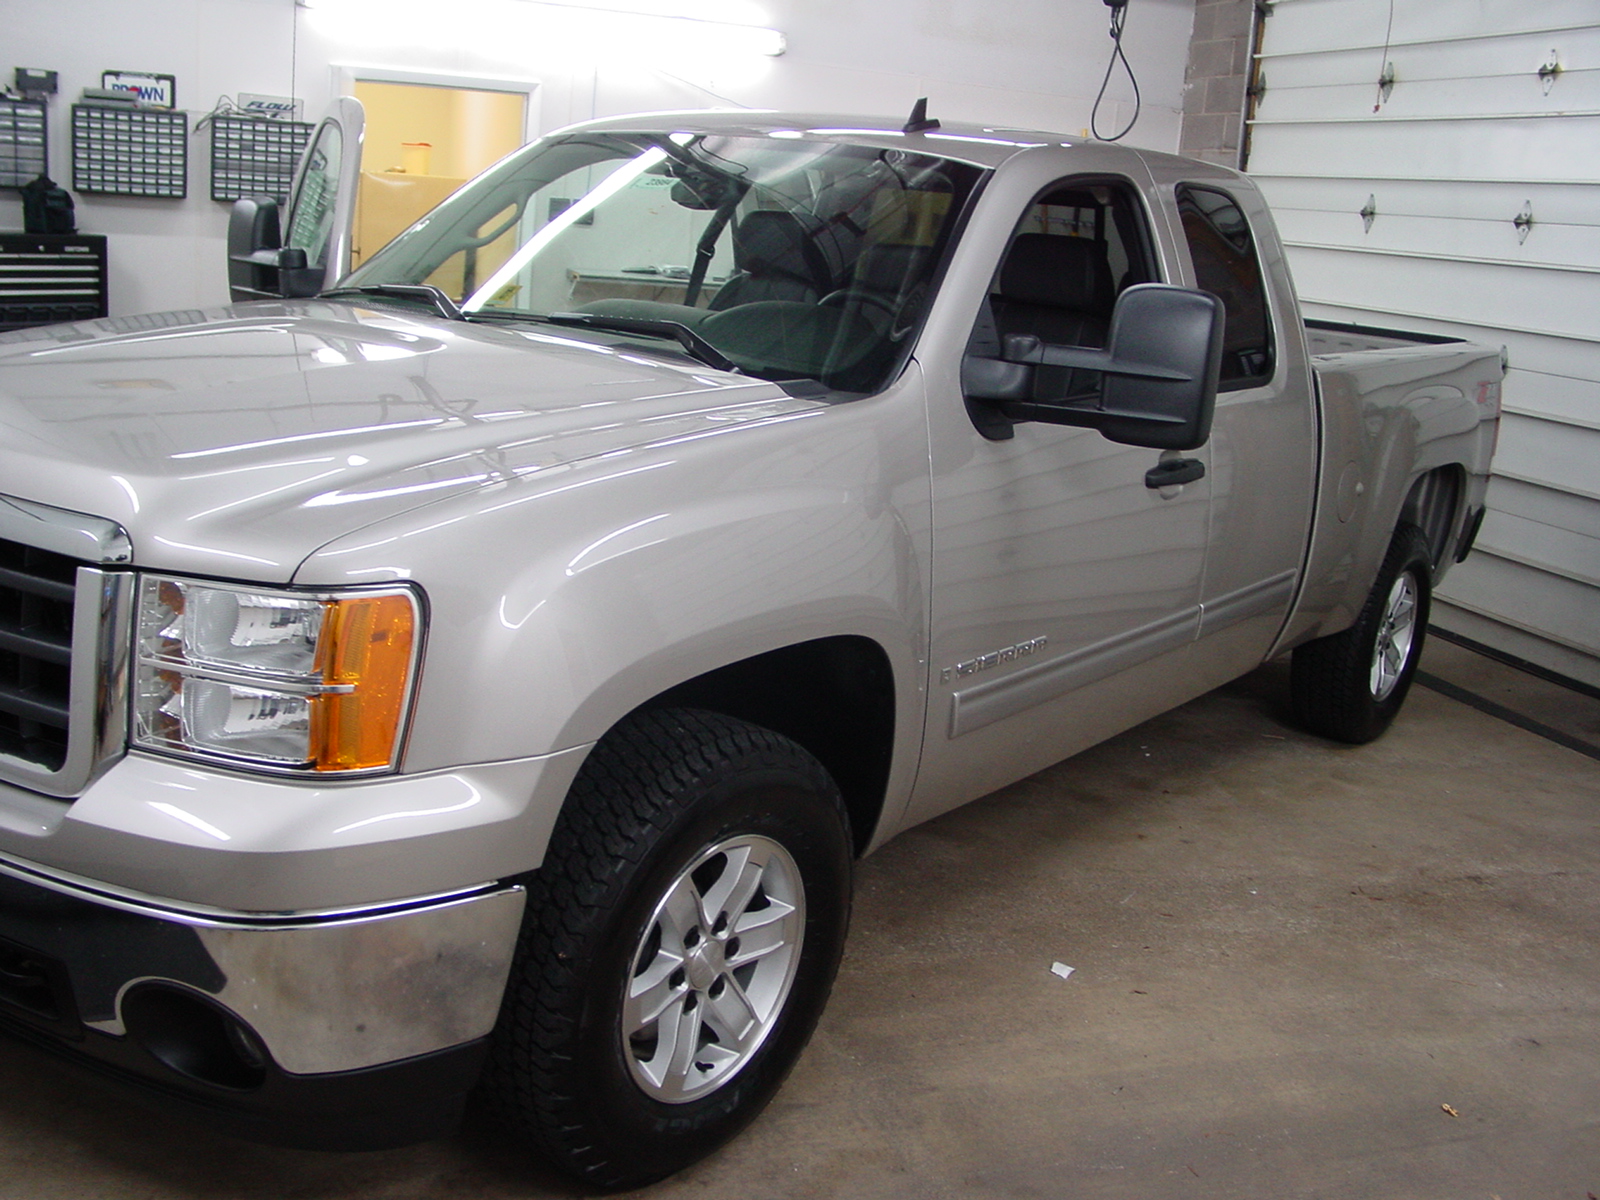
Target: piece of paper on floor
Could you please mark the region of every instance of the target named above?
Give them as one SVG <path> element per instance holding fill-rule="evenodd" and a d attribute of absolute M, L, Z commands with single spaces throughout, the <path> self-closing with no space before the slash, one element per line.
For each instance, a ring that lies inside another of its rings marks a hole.
<path fill-rule="evenodd" d="M 1074 968 L 1058 961 L 1053 963 L 1051 968 L 1051 972 L 1063 979 L 1069 978 L 1074 972 Z"/>

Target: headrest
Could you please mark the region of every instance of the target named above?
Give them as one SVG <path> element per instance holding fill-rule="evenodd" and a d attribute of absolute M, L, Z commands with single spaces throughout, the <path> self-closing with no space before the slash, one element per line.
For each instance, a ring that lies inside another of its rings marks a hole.
<path fill-rule="evenodd" d="M 1001 269 L 999 294 L 1008 301 L 1070 309 L 1089 313 L 1110 314 L 1113 287 L 1102 243 L 1083 238 L 1027 233 L 1016 237 Z"/>
<path fill-rule="evenodd" d="M 799 220 L 792 213 L 776 210 L 757 210 L 747 213 L 734 229 L 733 240 L 735 263 L 738 269 L 747 273 L 759 275 L 777 271 L 803 278 L 809 278 L 806 250 L 806 234 Z"/>

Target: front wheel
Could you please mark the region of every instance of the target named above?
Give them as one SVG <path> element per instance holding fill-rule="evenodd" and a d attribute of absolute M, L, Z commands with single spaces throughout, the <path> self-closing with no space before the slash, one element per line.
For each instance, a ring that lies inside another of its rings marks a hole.
<path fill-rule="evenodd" d="M 810 1036 L 836 974 L 848 921 L 853 852 L 843 803 L 828 773 L 801 746 L 768 730 L 706 712 L 658 709 L 630 716 L 598 744 L 580 773 L 552 837 L 546 860 L 530 881 L 527 914 L 484 1081 L 485 1096 L 504 1121 L 565 1172 L 605 1190 L 643 1186 L 700 1159 L 739 1131 L 769 1101 Z"/>
<path fill-rule="evenodd" d="M 1291 668 L 1291 693 L 1296 719 L 1308 730 L 1339 741 L 1356 744 L 1372 741 L 1386 730 L 1398 712 L 1409 689 L 1422 650 L 1429 611 L 1432 562 L 1425 536 L 1409 523 L 1397 529 L 1360 615 L 1348 630 L 1304 644 L 1294 651 Z"/>

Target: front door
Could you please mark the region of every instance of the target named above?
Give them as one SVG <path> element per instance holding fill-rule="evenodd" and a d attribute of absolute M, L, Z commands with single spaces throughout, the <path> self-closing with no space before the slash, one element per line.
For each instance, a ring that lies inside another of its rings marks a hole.
<path fill-rule="evenodd" d="M 1075 752 L 1185 698 L 1188 655 L 1198 629 L 1208 528 L 1209 480 L 1152 488 L 1145 478 L 1164 452 L 1115 444 L 1096 431 L 1032 422 L 997 428 L 971 400 L 972 429 L 933 439 L 933 551 L 929 696 L 921 780 L 906 817 L 923 820 Z M 1104 346 L 1115 296 L 1130 284 L 1160 280 L 1140 191 L 1128 179 L 1064 179 L 1039 195 L 1021 216 L 974 332 L 974 348 L 1018 332 L 1055 344 Z M 1057 399 L 1082 390 L 1088 380 L 1063 368 L 1040 368 L 1034 398 Z M 962 407 L 962 397 L 929 396 L 933 408 Z M 1209 449 L 1184 454 L 1208 463 Z"/>

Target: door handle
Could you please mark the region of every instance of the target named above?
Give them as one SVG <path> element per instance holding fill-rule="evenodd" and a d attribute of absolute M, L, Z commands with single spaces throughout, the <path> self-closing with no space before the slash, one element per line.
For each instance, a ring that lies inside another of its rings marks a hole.
<path fill-rule="evenodd" d="M 1162 461 L 1145 473 L 1144 480 L 1146 487 L 1154 489 L 1185 484 L 1204 478 L 1205 466 L 1201 460 L 1190 458 L 1175 458 Z"/>

